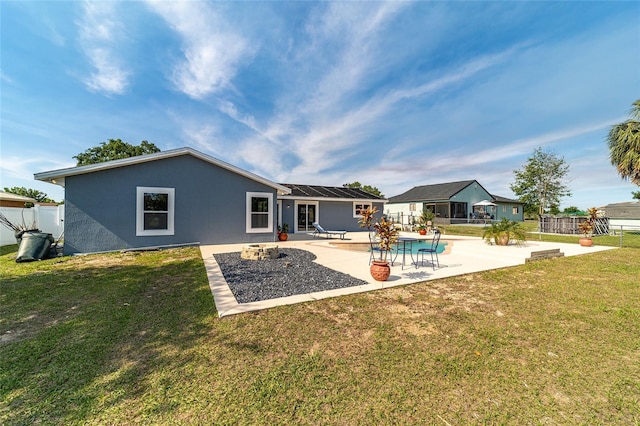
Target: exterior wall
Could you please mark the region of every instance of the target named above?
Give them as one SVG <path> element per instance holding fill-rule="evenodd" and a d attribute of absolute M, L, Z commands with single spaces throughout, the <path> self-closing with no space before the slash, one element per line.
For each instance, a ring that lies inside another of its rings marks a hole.
<path fill-rule="evenodd" d="M 491 200 L 492 196 L 480 185 L 476 181 L 450 198 L 451 202 L 467 202 L 467 210 L 465 218 L 455 218 L 461 220 L 468 219 L 469 213 L 473 212 L 473 204 L 485 200 Z M 493 214 L 490 210 L 488 214 Z"/>
<path fill-rule="evenodd" d="M 511 221 L 515 221 L 524 222 L 524 206 L 520 204 L 498 203 L 496 220 L 501 220 L 502 218 L 506 218 Z M 518 211 L 518 214 L 513 214 L 513 208 L 517 207 Z M 503 212 L 504 208 L 506 208 L 506 212 Z"/>
<path fill-rule="evenodd" d="M 64 254 L 70 254 L 178 244 L 196 243 L 209 244 L 274 241 L 277 222 L 275 189 L 188 155 L 175 157 L 80 175 L 66 177 L 66 192 L 65 237 Z M 175 189 L 175 218 L 174 235 L 160 236 L 136 236 L 136 187 L 162 187 Z M 265 192 L 273 194 L 274 216 L 273 233 L 246 234 L 246 192 Z"/>
<path fill-rule="evenodd" d="M 349 199 L 342 201 L 327 201 L 312 199 L 307 200 L 282 199 L 282 223 L 289 224 L 289 233 L 295 233 L 296 213 L 296 202 L 301 203 L 318 203 L 317 216 L 317 220 L 324 229 L 329 230 L 345 230 L 351 232 L 359 231 L 363 230 L 358 226 L 358 218 L 354 218 L 353 213 L 353 200 Z M 384 208 L 384 203 L 380 202 L 373 202 L 372 205 L 382 212 Z"/>
<path fill-rule="evenodd" d="M 622 219 L 610 218 L 609 224 L 612 229 L 619 230 L 621 226 L 625 229 L 640 229 L 640 219 Z"/>

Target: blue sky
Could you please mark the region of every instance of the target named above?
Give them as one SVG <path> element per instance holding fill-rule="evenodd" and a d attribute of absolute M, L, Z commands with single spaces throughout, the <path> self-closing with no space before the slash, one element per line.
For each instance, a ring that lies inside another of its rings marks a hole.
<path fill-rule="evenodd" d="M 417 185 L 476 179 L 491 193 L 512 198 L 513 169 L 520 169 L 537 146 L 554 151 L 570 164 L 568 184 L 574 195 L 563 199 L 562 206 L 590 207 L 631 200 L 631 192 L 640 188 L 621 179 L 609 161 L 605 138 L 611 125 L 628 119 L 632 102 L 640 97 L 640 2 L 172 2 L 168 1 L 126 2 L 1 2 L 1 187 L 24 186 L 42 191 L 59 200 L 63 198 L 63 188 L 32 179 L 34 173 L 76 165 L 73 156 L 114 137 L 136 145 L 146 139 L 164 150 L 188 146 L 278 182 L 337 186 L 355 181 L 379 187 L 386 196 L 397 195 Z"/>

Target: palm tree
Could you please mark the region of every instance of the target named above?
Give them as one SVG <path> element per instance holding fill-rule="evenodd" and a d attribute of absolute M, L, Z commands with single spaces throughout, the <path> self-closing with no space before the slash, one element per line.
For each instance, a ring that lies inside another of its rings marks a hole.
<path fill-rule="evenodd" d="M 628 179 L 633 183 L 640 186 L 640 98 L 633 103 L 633 107 L 631 111 L 632 118 L 622 123 L 612 126 L 607 139 L 610 152 L 610 157 L 612 165 L 616 166 L 618 172 L 624 179 Z"/>

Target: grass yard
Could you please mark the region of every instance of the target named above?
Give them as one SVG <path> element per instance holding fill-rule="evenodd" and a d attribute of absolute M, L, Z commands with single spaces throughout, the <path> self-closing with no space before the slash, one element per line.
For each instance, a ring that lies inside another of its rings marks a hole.
<path fill-rule="evenodd" d="M 5 424 L 348 424 L 640 424 L 640 249 L 625 248 L 589 255 L 546 260 L 515 267 L 218 319 L 198 249 L 189 248 L 152 252 L 67 257 L 26 264 L 15 264 L 15 245 L 0 252 L 0 423 Z"/>
<path fill-rule="evenodd" d="M 545 241 L 550 242 L 577 243 L 581 236 L 579 235 L 537 234 L 538 225 L 537 221 L 529 221 L 521 223 L 527 234 L 527 240 Z M 462 225 L 446 225 L 438 227 L 446 234 L 482 237 L 484 226 Z M 640 231 L 630 231 L 626 230 L 622 237 L 622 247 L 627 248 L 640 248 Z M 617 235 L 609 235 L 593 236 L 594 245 L 620 247 L 621 243 L 621 238 L 619 234 Z"/>

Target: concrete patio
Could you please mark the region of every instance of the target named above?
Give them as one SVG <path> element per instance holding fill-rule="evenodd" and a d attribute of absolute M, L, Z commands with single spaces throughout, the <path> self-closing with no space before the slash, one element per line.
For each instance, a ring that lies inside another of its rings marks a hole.
<path fill-rule="evenodd" d="M 428 262 L 417 268 L 408 261 L 402 269 L 400 256 L 391 268 L 391 275 L 388 281 L 382 282 L 374 281 L 369 272 L 369 252 L 342 248 L 348 243 L 368 243 L 368 232 L 349 232 L 344 242 L 338 239 L 314 238 L 306 234 L 289 234 L 289 241 L 276 243 L 283 248 L 296 248 L 312 252 L 317 258 L 315 262 L 324 266 L 360 279 L 368 283 L 364 285 L 240 304 L 235 299 L 213 255 L 219 253 L 240 252 L 244 244 L 216 245 L 204 245 L 200 248 L 217 310 L 220 317 L 274 307 L 387 288 L 454 276 L 524 264 L 527 258 L 531 257 L 531 253 L 543 250 L 558 249 L 566 256 L 571 256 L 596 252 L 614 248 L 605 246 L 582 247 L 578 244 L 557 243 L 537 241 L 527 241 L 524 245 L 496 246 L 486 244 L 481 238 L 443 235 L 441 242 L 447 242 L 447 250 L 439 255 L 440 267 L 433 270 Z M 414 233 L 400 233 L 404 236 L 430 240 L 431 236 L 420 237 Z"/>

